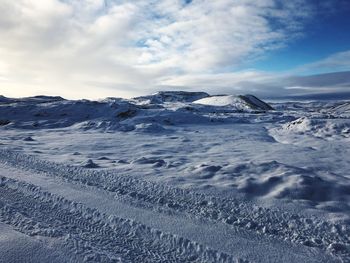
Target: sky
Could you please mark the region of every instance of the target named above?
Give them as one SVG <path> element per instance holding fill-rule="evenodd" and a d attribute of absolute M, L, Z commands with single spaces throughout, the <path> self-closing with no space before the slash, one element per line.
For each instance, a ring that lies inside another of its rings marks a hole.
<path fill-rule="evenodd" d="M 344 0 L 214 0 L 34 0 L 0 0 L 0 94 L 11 97 L 20 97 L 36 95 L 58 95 L 68 98 L 79 98 L 130 97 L 149 94 L 162 90 L 206 91 L 212 94 L 253 94 L 266 98 L 299 97 L 325 97 L 350 98 L 350 1 Z"/>

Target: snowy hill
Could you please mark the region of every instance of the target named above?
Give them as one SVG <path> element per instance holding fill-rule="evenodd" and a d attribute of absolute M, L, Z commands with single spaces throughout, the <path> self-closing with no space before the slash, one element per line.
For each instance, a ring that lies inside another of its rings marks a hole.
<path fill-rule="evenodd" d="M 168 92 L 159 92 L 153 95 L 135 98 L 130 100 L 115 98 L 108 98 L 100 101 L 78 100 L 75 101 L 65 100 L 60 97 L 39 96 L 19 99 L 14 99 L 2 97 L 0 101 L 1 124 L 19 128 L 61 128 L 76 125 L 85 129 L 91 129 L 95 128 L 106 129 L 130 131 L 135 129 L 136 125 L 149 123 L 161 125 L 208 123 L 218 120 L 219 121 L 224 121 L 216 115 L 206 116 L 212 112 L 216 112 L 210 107 L 204 107 L 199 104 L 204 104 L 206 99 L 210 101 L 217 97 L 209 97 L 208 93 L 200 92 L 166 91 Z M 227 110 L 234 111 L 266 110 L 271 108 L 270 106 L 253 96 L 219 96 L 217 100 L 221 104 L 226 101 L 231 104 Z"/>
<path fill-rule="evenodd" d="M 252 95 L 241 95 L 237 96 L 231 95 L 223 95 L 219 96 L 211 96 L 200 99 L 193 102 L 194 103 L 206 105 L 217 106 L 229 106 L 234 108 L 238 110 L 273 110 L 273 108 L 269 105 L 256 97 Z"/>
<path fill-rule="evenodd" d="M 0 95 L 0 103 L 4 104 L 5 103 L 46 103 L 58 101 L 62 101 L 64 100 L 62 97 L 58 96 L 42 96 L 44 95 L 38 96 L 29 97 L 19 98 L 9 98 Z"/>

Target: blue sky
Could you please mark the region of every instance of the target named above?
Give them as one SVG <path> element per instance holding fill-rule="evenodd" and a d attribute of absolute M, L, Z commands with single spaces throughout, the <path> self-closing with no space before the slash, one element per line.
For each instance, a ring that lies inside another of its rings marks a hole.
<path fill-rule="evenodd" d="M 253 93 L 263 97 L 308 96 L 315 94 L 349 94 L 350 80 L 350 17 L 350 2 L 345 0 L 296 0 L 292 1 L 272 0 L 129 0 L 1 0 L 0 5 L 0 81 L 0 93 L 6 96 L 59 95 L 69 98 L 129 97 L 152 93 L 161 90 L 202 90 L 211 93 Z"/>
<path fill-rule="evenodd" d="M 274 71 L 287 71 L 303 65 L 327 58 L 327 57 L 339 52 L 344 52 L 350 50 L 350 33 L 348 32 L 350 28 L 350 2 L 334 0 L 332 4 L 333 9 L 330 13 L 326 10 L 318 10 L 318 13 L 307 22 L 303 31 L 302 36 L 284 48 L 267 55 L 266 58 L 259 61 L 254 64 L 253 67 L 259 70 Z M 329 69 L 315 69 L 308 72 L 304 72 L 304 74 L 314 74 L 337 71 L 339 69 L 330 67 Z M 349 64 L 347 69 L 350 70 L 350 62 Z"/>

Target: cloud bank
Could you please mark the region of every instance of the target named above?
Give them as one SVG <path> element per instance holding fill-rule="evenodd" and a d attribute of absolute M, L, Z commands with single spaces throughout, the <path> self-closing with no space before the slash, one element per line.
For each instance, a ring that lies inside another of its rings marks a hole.
<path fill-rule="evenodd" d="M 258 92 L 262 89 L 273 90 L 271 83 L 274 77 L 262 72 L 240 70 L 274 50 L 282 48 L 303 34 L 303 26 L 316 12 L 307 0 L 284 1 L 280 0 L 165 0 L 161 1 L 155 0 L 116 1 L 108 0 L 1 0 L 0 5 L 0 77 L 1 93 L 14 96 L 23 96 L 37 94 L 57 94 L 72 98 L 92 98 L 110 96 L 127 97 L 149 93 L 163 88 L 170 89 L 199 89 L 214 92 Z M 331 63 L 349 63 L 341 56 L 308 66 L 312 67 L 322 67 Z"/>

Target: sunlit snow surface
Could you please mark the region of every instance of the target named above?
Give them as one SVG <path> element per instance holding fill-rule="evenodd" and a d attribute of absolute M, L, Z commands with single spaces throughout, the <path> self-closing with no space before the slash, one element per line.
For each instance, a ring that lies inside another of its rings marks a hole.
<path fill-rule="evenodd" d="M 0 262 L 25 262 L 26 257 L 32 257 L 34 261 L 41 257 L 43 262 L 82 261 L 103 262 L 236 262 L 347 262 L 350 258 L 350 102 L 290 102 L 266 104 L 253 96 L 220 96 L 210 97 L 205 93 L 162 92 L 129 100 L 110 98 L 100 101 L 70 101 L 55 97 L 39 97 L 20 99 L 0 98 L 0 172 L 0 229 Z"/>

